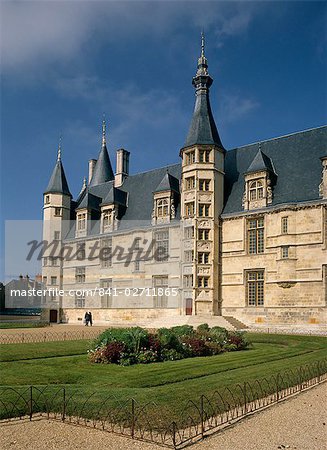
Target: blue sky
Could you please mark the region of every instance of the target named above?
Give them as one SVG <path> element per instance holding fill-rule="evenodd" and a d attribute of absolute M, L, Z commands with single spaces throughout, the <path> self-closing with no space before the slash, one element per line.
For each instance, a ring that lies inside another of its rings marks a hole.
<path fill-rule="evenodd" d="M 194 91 L 191 83 L 200 49 L 200 31 L 204 28 L 209 71 L 214 80 L 211 92 L 212 107 L 223 144 L 227 149 L 326 124 L 326 2 L 284 2 L 156 1 L 138 2 L 90 1 L 77 1 L 1 1 L 1 215 L 3 220 L 42 219 L 42 195 L 55 163 L 59 137 L 62 133 L 63 162 L 70 188 L 74 196 L 79 192 L 89 159 L 96 158 L 100 149 L 102 116 L 104 112 L 108 122 L 108 149 L 114 165 L 116 148 L 124 147 L 131 152 L 130 170 L 134 173 L 176 162 L 188 130 L 194 102 Z"/>

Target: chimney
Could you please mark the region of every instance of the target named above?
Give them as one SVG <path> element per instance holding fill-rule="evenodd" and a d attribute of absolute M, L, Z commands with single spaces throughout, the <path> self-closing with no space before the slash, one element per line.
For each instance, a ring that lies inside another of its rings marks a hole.
<path fill-rule="evenodd" d="M 122 148 L 117 150 L 116 168 L 115 183 L 115 187 L 118 187 L 122 185 L 125 178 L 128 176 L 129 172 L 129 160 L 130 152 Z"/>
<path fill-rule="evenodd" d="M 89 177 L 88 183 L 90 184 L 94 171 L 96 163 L 97 163 L 97 160 L 96 159 L 93 159 L 89 160 L 89 175 L 88 179 Z"/>

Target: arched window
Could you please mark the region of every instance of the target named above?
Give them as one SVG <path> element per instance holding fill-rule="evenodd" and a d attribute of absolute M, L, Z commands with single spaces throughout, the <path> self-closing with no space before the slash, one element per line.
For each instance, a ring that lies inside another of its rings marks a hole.
<path fill-rule="evenodd" d="M 157 217 L 161 217 L 168 216 L 168 199 L 158 199 L 157 202 Z"/>
<path fill-rule="evenodd" d="M 249 186 L 249 197 L 250 201 L 253 201 L 258 200 L 263 198 L 263 185 L 262 181 L 257 180 L 252 182 L 251 182 Z"/>

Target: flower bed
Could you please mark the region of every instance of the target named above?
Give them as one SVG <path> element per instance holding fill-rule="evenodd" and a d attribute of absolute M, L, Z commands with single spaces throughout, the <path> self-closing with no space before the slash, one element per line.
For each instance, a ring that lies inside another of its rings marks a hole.
<path fill-rule="evenodd" d="M 187 325 L 168 328 L 161 328 L 154 333 L 140 327 L 124 328 L 110 328 L 105 331 L 96 339 L 92 348 L 88 351 L 88 355 L 91 362 L 96 363 L 108 363 L 117 364 L 125 366 L 136 364 L 145 364 L 173 360 L 178 360 L 191 357 L 207 356 L 216 355 L 224 352 L 244 350 L 250 345 L 246 337 L 244 332 L 230 331 L 220 327 L 215 327 L 209 328 L 208 324 L 202 324 L 195 329 L 191 326 Z"/>

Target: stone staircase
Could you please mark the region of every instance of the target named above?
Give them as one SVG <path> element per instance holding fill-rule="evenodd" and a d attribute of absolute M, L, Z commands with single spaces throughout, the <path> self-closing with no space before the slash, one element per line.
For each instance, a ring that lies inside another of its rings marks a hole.
<path fill-rule="evenodd" d="M 246 325 L 242 322 L 235 318 L 231 316 L 224 316 L 224 318 L 237 330 L 246 329 L 249 327 Z"/>

